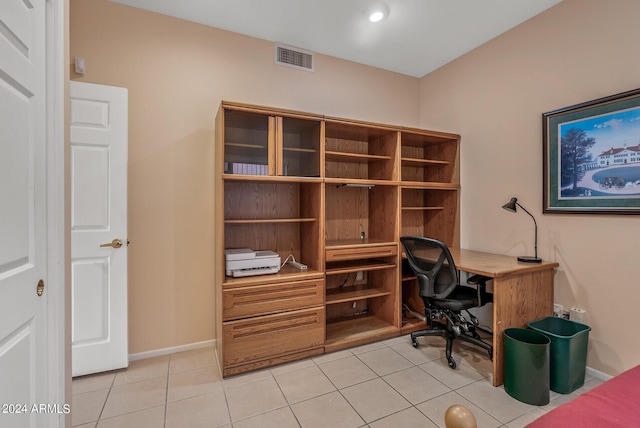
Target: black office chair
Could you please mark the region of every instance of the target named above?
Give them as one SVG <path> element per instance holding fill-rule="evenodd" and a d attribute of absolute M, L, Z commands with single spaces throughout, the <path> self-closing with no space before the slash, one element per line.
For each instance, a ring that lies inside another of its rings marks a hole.
<path fill-rule="evenodd" d="M 424 301 L 427 330 L 410 333 L 413 346 L 417 348 L 419 344 L 417 338 L 423 336 L 440 336 L 446 338 L 446 357 L 450 368 L 456 369 L 456 361 L 451 357 L 453 340 L 458 339 L 470 343 L 488 351 L 489 359 L 493 359 L 493 349 L 492 345 L 483 341 L 476 330 L 479 324 L 477 318 L 467 311 L 471 308 L 482 306 L 492 300 L 492 295 L 486 292 L 486 282 L 489 278 L 475 275 L 466 281 L 471 284 L 475 284 L 476 288 L 460 285 L 458 279 L 458 273 L 453 259 L 446 245 L 439 241 L 425 237 L 405 236 L 399 238 L 403 246 L 409 265 L 417 277 L 420 295 Z M 461 314 L 462 310 L 466 311 L 466 317 Z"/>

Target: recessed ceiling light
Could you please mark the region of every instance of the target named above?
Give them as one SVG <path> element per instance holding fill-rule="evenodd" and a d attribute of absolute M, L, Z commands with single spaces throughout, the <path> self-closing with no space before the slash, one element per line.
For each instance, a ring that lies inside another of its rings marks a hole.
<path fill-rule="evenodd" d="M 384 5 L 379 5 L 369 10 L 368 15 L 369 20 L 374 23 L 383 20 L 388 14 L 388 8 Z"/>
<path fill-rule="evenodd" d="M 384 17 L 384 13 L 381 11 L 375 11 L 370 14 L 369 19 L 372 22 L 377 22 L 383 19 Z"/>

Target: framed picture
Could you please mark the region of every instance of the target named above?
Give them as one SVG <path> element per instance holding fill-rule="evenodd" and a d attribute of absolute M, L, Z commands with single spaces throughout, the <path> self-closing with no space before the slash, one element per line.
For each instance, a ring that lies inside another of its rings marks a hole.
<path fill-rule="evenodd" d="M 640 214 L 640 89 L 626 92 L 549 112 L 543 114 L 543 179 L 544 213 L 567 213 Z"/>

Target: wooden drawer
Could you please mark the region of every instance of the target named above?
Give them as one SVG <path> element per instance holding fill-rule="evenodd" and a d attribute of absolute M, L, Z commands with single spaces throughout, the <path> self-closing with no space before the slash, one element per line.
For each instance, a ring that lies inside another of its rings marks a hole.
<path fill-rule="evenodd" d="M 236 319 L 245 317 L 263 315 L 290 310 L 322 305 L 324 293 L 324 279 L 316 279 L 315 280 L 297 281 L 264 285 L 243 287 L 223 291 L 223 316 L 224 320 Z"/>
<path fill-rule="evenodd" d="M 223 323 L 223 364 L 225 368 L 231 366 L 243 364 L 266 359 L 304 350 L 323 346 L 325 333 L 325 315 L 324 308 L 320 307 L 282 313 Z"/>
<path fill-rule="evenodd" d="M 397 255 L 397 245 L 387 245 L 389 246 L 366 247 L 326 250 L 326 262 L 340 261 L 345 260 L 353 260 L 367 258 L 388 257 Z"/>

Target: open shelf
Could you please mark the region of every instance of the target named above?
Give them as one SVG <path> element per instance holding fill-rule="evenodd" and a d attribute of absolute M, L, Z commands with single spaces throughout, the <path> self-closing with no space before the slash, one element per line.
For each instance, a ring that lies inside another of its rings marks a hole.
<path fill-rule="evenodd" d="M 250 179 L 245 180 L 237 176 L 232 179 L 223 181 L 224 196 L 222 201 L 224 216 L 221 222 L 224 234 L 223 243 L 224 248 L 249 248 L 255 251 L 268 250 L 277 253 L 283 262 L 291 254 L 299 261 L 306 264 L 310 271 L 323 272 L 324 266 L 322 243 L 320 239 L 322 218 L 321 203 L 322 184 L 317 181 L 299 180 L 271 177 L 267 180 Z M 290 271 L 286 264 L 281 270 L 282 275 L 291 272 L 293 276 L 299 275 L 301 271 Z M 269 274 L 245 282 L 260 281 L 262 277 L 269 282 Z M 280 281 L 294 280 L 285 276 Z M 241 280 L 233 283 L 243 283 Z"/>
<path fill-rule="evenodd" d="M 325 159 L 328 161 L 338 161 L 364 163 L 368 162 L 372 160 L 391 160 L 391 156 L 379 155 L 368 154 L 360 153 L 340 152 L 336 151 L 325 151 Z"/>
<path fill-rule="evenodd" d="M 398 147 L 398 131 L 394 129 L 387 129 L 367 124 L 362 124 L 342 122 L 326 121 L 325 128 L 325 177 L 332 178 L 367 180 L 398 180 L 398 172 L 396 164 Z"/>
<path fill-rule="evenodd" d="M 457 233 L 458 227 L 457 223 L 458 219 L 457 212 L 459 208 L 459 192 L 449 187 L 441 186 L 437 188 L 413 187 L 407 187 L 403 184 L 401 191 L 402 206 L 401 211 L 401 235 L 427 236 L 444 242 L 448 245 L 457 244 L 458 240 Z"/>
<path fill-rule="evenodd" d="M 362 316 L 360 317 L 344 318 L 327 322 L 326 329 L 325 352 L 330 352 L 375 341 L 397 336 L 401 330 L 390 323 L 372 316 Z"/>
<path fill-rule="evenodd" d="M 345 274 L 362 271 L 362 272 L 367 271 L 395 268 L 396 264 L 373 259 L 364 259 L 355 261 L 327 263 L 327 266 L 325 270 L 326 275 L 332 275 Z"/>
<path fill-rule="evenodd" d="M 401 174 L 402 184 L 419 185 L 416 183 L 437 183 L 458 184 L 458 146 L 459 136 L 454 134 L 416 131 L 402 131 L 401 136 Z"/>
<path fill-rule="evenodd" d="M 232 288 L 268 284 L 279 283 L 291 281 L 297 281 L 320 278 L 323 278 L 323 272 L 318 270 L 310 270 L 302 271 L 291 266 L 286 265 L 281 268 L 279 272 L 274 274 L 260 275 L 244 277 L 234 277 L 224 276 L 223 288 Z"/>
<path fill-rule="evenodd" d="M 432 189 L 450 190 L 454 191 L 455 190 L 459 190 L 460 186 L 456 184 L 445 182 L 432 182 L 410 181 L 402 181 L 402 188 L 408 188 L 423 189 L 427 190 Z"/>
<path fill-rule="evenodd" d="M 413 158 L 403 157 L 401 160 L 403 165 L 412 166 L 437 166 L 448 165 L 451 163 L 447 161 L 433 160 L 429 159 Z"/>
<path fill-rule="evenodd" d="M 237 225 L 246 224 L 251 224 L 262 223 L 266 224 L 271 223 L 294 223 L 313 222 L 318 220 L 315 218 L 279 218 L 277 219 L 243 219 L 237 220 L 229 219 L 225 219 L 225 224 L 239 224 Z"/>
<path fill-rule="evenodd" d="M 326 291 L 326 305 L 335 304 L 360 300 L 371 298 L 387 296 L 391 294 L 390 291 L 374 287 L 360 286 L 348 286 L 350 287 L 338 288 L 334 288 Z"/>
<path fill-rule="evenodd" d="M 390 245 L 395 245 L 398 243 L 395 241 L 391 241 L 380 239 L 367 238 L 365 239 L 354 239 L 332 240 L 327 240 L 325 243 L 325 249 L 328 250 L 344 249 L 359 248 L 376 247 Z"/>
<path fill-rule="evenodd" d="M 349 178 L 351 179 L 341 178 L 332 178 L 328 177 L 324 179 L 324 183 L 330 184 L 334 184 L 338 187 L 354 187 L 359 186 L 363 188 L 372 187 L 393 186 L 397 186 L 400 182 L 384 180 L 362 179 L 357 179 Z M 350 185 L 356 185 L 354 186 L 348 186 Z"/>
<path fill-rule="evenodd" d="M 318 177 L 306 177 L 284 176 L 258 175 L 244 174 L 223 174 L 222 178 L 224 182 L 242 182 L 265 183 L 323 183 L 322 179 Z"/>
<path fill-rule="evenodd" d="M 423 207 L 412 207 L 406 206 L 408 207 L 403 206 L 402 209 L 404 211 L 425 211 L 438 210 L 442 210 L 445 208 L 441 206 Z"/>

